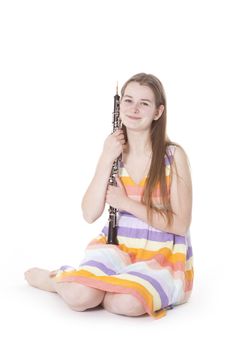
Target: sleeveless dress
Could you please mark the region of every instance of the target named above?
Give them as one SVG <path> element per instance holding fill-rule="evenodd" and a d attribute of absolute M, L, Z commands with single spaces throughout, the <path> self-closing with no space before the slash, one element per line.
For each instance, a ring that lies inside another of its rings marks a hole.
<path fill-rule="evenodd" d="M 143 305 L 146 313 L 155 318 L 160 318 L 166 314 L 166 310 L 183 303 L 187 302 L 191 294 L 193 282 L 193 256 L 189 229 L 184 236 L 156 229 L 128 212 L 119 210 L 117 218 L 118 227 L 117 234 L 119 245 L 106 244 L 108 232 L 108 220 L 100 234 L 90 241 L 85 250 L 84 258 L 82 259 L 78 268 L 66 265 L 62 266 L 57 270 L 51 272 L 50 277 L 57 282 L 76 282 L 94 288 L 109 292 L 130 294 L 137 298 Z M 136 201 L 140 201 L 146 177 L 137 184 L 130 177 L 122 161 L 120 160 L 119 175 L 129 197 Z M 166 169 L 166 177 L 167 185 L 170 186 L 170 170 L 176 146 L 171 145 L 166 148 L 169 155 L 165 155 L 164 162 Z M 158 191 L 154 191 L 155 197 L 159 195 Z"/>

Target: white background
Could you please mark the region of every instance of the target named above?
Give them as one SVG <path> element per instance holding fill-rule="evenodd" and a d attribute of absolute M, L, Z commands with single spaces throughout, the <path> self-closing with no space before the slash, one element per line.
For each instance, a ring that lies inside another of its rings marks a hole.
<path fill-rule="evenodd" d="M 231 1 L 146 0 L 142 1 L 86 1 L 9 1 L 0 1 L 0 102 L 1 123 L 0 127 L 1 245 L 0 261 L 1 265 L 0 314 L 3 322 L 1 342 L 5 342 L 4 349 L 22 348 L 27 349 L 74 349 L 88 346 L 103 349 L 125 347 L 135 348 L 192 349 L 214 345 L 229 349 L 231 340 L 229 316 L 232 315 L 232 198 L 231 150 L 232 86 L 232 20 Z M 102 309 L 80 313 L 69 309 L 58 295 L 29 287 L 24 279 L 24 270 L 36 266 L 52 270 L 64 264 L 76 266 L 82 257 L 87 243 L 100 232 L 108 217 L 107 206 L 104 215 L 91 225 L 84 221 L 81 210 L 81 199 L 92 178 L 105 139 L 112 130 L 113 97 L 117 80 L 120 87 L 130 76 L 140 72 L 152 73 L 162 81 L 167 95 L 168 111 L 168 137 L 184 146 L 190 161 L 193 185 L 193 214 L 191 233 L 194 256 L 195 276 L 193 293 L 190 302 L 168 312 L 166 317 L 156 321 L 149 317 L 133 318 L 111 314 Z"/>

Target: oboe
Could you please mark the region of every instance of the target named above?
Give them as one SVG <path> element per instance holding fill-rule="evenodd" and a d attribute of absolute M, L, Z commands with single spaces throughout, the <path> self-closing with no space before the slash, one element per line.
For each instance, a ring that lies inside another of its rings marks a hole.
<path fill-rule="evenodd" d="M 111 206 L 109 208 L 109 217 L 108 221 L 109 221 L 108 235 L 107 244 L 113 244 L 118 245 L 117 234 L 117 215 L 118 209 Z M 120 109 L 120 97 L 118 94 L 118 85 L 116 89 L 116 94 L 114 97 L 114 102 L 113 121 L 112 120 L 113 127 L 113 134 L 116 130 L 121 128 Z M 119 154 L 121 155 L 117 158 L 115 160 L 112 167 L 111 174 L 109 180 L 109 184 L 116 186 L 117 184 L 115 179 L 115 175 L 118 174 L 119 164 L 122 158 L 122 154 Z"/>

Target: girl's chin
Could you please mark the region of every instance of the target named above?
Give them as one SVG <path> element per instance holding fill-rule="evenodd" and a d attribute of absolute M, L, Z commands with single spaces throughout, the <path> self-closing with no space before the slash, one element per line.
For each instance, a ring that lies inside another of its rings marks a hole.
<path fill-rule="evenodd" d="M 127 117 L 126 119 L 125 117 L 123 121 L 122 119 L 122 124 L 126 126 L 127 127 L 132 127 L 137 126 L 140 121 L 140 119 L 135 119 Z"/>
<path fill-rule="evenodd" d="M 142 130 L 135 125 L 130 124 L 132 125 L 129 124 L 131 123 L 126 124 L 128 123 L 124 124 L 124 125 L 126 129 L 126 131 L 140 131 Z"/>

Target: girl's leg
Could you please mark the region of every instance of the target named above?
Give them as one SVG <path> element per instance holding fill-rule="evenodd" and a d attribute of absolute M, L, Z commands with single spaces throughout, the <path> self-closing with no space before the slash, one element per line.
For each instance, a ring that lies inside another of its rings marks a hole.
<path fill-rule="evenodd" d="M 50 271 L 42 269 L 36 268 L 31 268 L 24 273 L 25 278 L 30 285 L 39 289 L 51 292 L 56 292 L 55 285 L 54 281 L 49 277 L 50 275 Z"/>
<path fill-rule="evenodd" d="M 46 291 L 58 293 L 68 305 L 72 309 L 76 311 L 81 311 L 98 306 L 102 302 L 104 298 L 105 292 L 94 288 L 87 287 L 83 285 L 77 283 L 69 282 L 56 282 L 50 278 L 50 271 L 36 268 L 33 268 L 25 272 L 25 278 L 30 285 L 32 286 Z"/>
<path fill-rule="evenodd" d="M 137 298 L 129 294 L 124 294 L 107 292 L 102 303 L 103 307 L 109 312 L 127 316 L 137 316 L 144 315 L 146 312 L 143 306 Z"/>

